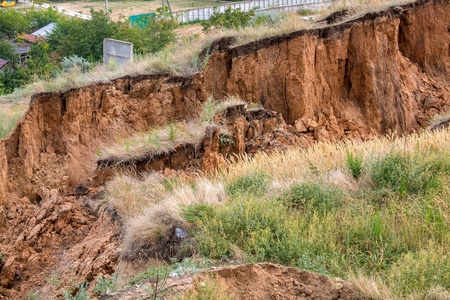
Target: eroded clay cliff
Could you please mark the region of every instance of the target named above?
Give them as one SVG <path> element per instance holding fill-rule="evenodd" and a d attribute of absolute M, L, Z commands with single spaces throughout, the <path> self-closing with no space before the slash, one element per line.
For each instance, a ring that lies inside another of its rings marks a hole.
<path fill-rule="evenodd" d="M 317 139 L 366 138 L 391 132 L 406 133 L 426 127 L 430 116 L 448 107 L 450 100 L 449 82 L 450 10 L 449 0 L 421 1 L 368 14 L 351 21 L 323 28 L 304 30 L 270 38 L 237 47 L 229 47 L 231 38 L 218 41 L 204 71 L 188 78 L 175 78 L 168 75 L 150 75 L 120 78 L 109 82 L 64 91 L 37 94 L 32 97 L 29 109 L 10 134 L 0 142 L 0 248 L 7 261 L 0 264 L 0 290 L 10 290 L 27 281 L 38 259 L 42 268 L 52 254 L 45 242 L 28 243 L 24 240 L 36 238 L 36 233 L 22 223 L 38 226 L 38 203 L 50 203 L 55 211 L 70 211 L 68 225 L 81 219 L 92 227 L 115 223 L 101 214 L 80 213 L 84 217 L 77 217 L 78 208 L 83 209 L 76 199 L 68 198 L 73 206 L 59 208 L 60 202 L 80 182 L 92 176 L 96 164 L 94 159 L 97 146 L 121 133 L 127 134 L 140 130 L 148 130 L 151 126 L 165 124 L 172 119 L 185 119 L 197 114 L 203 101 L 210 93 L 219 99 L 227 94 L 240 96 L 243 100 L 260 104 L 265 108 L 282 114 L 287 123 L 303 130 Z M 47 216 L 49 226 L 43 229 L 51 237 L 58 231 L 58 218 Z M 70 250 L 86 239 L 74 239 L 63 246 Z M 89 261 L 95 261 L 104 253 L 100 250 L 89 255 Z M 29 254 L 17 256 L 15 246 L 27 250 Z M 97 271 L 105 272 L 111 263 L 105 261 Z M 103 236 L 98 232 L 85 231 L 84 236 Z M 115 254 L 108 254 L 108 260 L 118 259 Z"/>

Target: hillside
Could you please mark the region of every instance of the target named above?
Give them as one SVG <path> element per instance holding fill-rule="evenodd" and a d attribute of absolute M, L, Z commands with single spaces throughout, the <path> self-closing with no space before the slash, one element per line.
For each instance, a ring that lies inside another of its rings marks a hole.
<path fill-rule="evenodd" d="M 334 25 L 292 32 L 233 47 L 234 36 L 217 40 L 202 52 L 208 59 L 204 71 L 185 77 L 165 74 L 129 76 L 67 90 L 34 94 L 27 111 L 8 136 L 0 142 L 0 297 L 19 299 L 32 292 L 44 299 L 63 295 L 63 290 L 83 291 L 83 281 L 91 292 L 102 277 L 113 274 L 130 276 L 162 261 L 182 260 L 193 255 L 196 260 L 211 259 L 214 265 L 271 262 L 343 278 L 342 299 L 410 296 L 414 298 L 448 297 L 449 249 L 449 127 L 427 132 L 433 116 L 449 111 L 449 89 L 450 3 L 446 0 L 414 2 L 369 13 Z M 192 298 L 203 289 L 193 282 L 208 280 L 202 275 L 194 275 L 189 284 Z M 259 292 L 239 299 L 267 298 L 271 291 Z M 331 287 L 325 276 L 313 275 L 306 276 Z M 282 266 L 253 265 L 263 273 Z M 224 278 L 219 285 L 239 291 Z M 147 274 L 140 279 L 151 282 L 154 277 Z M 302 276 L 291 270 L 288 277 Z M 420 281 L 424 275 L 432 281 Z M 296 297 L 295 293 L 278 297 Z"/>

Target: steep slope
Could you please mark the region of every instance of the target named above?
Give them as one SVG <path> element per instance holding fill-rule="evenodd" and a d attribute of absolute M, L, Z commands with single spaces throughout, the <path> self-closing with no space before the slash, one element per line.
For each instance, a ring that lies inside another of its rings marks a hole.
<path fill-rule="evenodd" d="M 449 0 L 421 1 L 368 14 L 354 20 L 328 27 L 301 31 L 265 39 L 237 47 L 230 47 L 230 37 L 211 45 L 215 51 L 209 58 L 205 71 L 188 78 L 175 78 L 168 75 L 151 75 L 120 78 L 113 81 L 61 92 L 42 93 L 33 96 L 29 109 L 10 134 L 0 142 L 0 250 L 9 264 L 0 263 L 0 291 L 15 290 L 33 274 L 57 256 L 48 250 L 49 243 L 40 241 L 20 244 L 24 247 L 43 254 L 37 267 L 33 254 L 17 257 L 16 243 L 27 235 L 32 240 L 36 234 L 31 229 L 40 224 L 38 214 L 49 198 L 48 193 L 53 190 L 53 199 L 60 201 L 82 201 L 71 208 L 77 221 L 78 207 L 86 220 L 80 223 L 91 226 L 113 226 L 115 221 L 89 212 L 82 199 L 61 200 L 69 193 L 75 194 L 73 188 L 91 177 L 96 166 L 94 158 L 97 148 L 102 142 L 140 130 L 148 130 L 151 126 L 167 124 L 171 119 L 187 119 L 196 114 L 210 93 L 218 99 L 228 94 L 240 96 L 243 100 L 261 104 L 264 108 L 280 113 L 289 124 L 307 128 L 319 141 L 323 136 L 327 139 L 354 138 L 366 139 L 378 134 L 407 133 L 425 127 L 430 116 L 448 107 L 450 100 L 449 76 L 450 8 Z M 105 272 L 118 256 L 107 254 L 111 261 L 89 273 L 77 272 L 92 279 L 96 272 Z M 59 237 L 56 224 L 59 217 L 48 216 L 50 224 L 47 236 Z M 87 239 L 73 239 L 63 247 L 72 249 Z M 103 255 L 106 248 L 90 255 L 89 261 L 95 261 Z M 91 233 L 95 237 L 103 236 L 102 229 Z M 60 211 L 58 202 L 51 205 L 55 211 Z M 25 220 L 36 218 L 27 225 Z M 118 230 L 110 234 L 112 240 Z"/>

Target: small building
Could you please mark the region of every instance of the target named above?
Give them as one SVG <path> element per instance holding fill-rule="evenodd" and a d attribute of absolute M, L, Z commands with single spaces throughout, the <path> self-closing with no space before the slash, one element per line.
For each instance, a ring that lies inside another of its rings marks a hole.
<path fill-rule="evenodd" d="M 28 52 L 29 54 L 31 46 L 29 44 L 19 43 L 11 43 L 14 49 L 14 53 L 18 55 L 19 55 L 19 64 L 23 66 L 27 65 L 26 64 L 26 61 L 29 57 Z"/>

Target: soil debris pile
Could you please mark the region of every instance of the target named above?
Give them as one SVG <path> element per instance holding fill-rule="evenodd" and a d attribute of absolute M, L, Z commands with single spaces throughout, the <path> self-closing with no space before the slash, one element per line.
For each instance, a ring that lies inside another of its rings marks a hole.
<path fill-rule="evenodd" d="M 38 207 L 24 200 L 20 203 L 14 203 L 14 207 L 6 203 L 6 212 L 0 210 L 0 224 L 3 224 L 0 238 L 1 252 L 4 256 L 0 268 L 0 298 L 5 297 L 11 299 L 24 298 L 29 291 L 42 286 L 51 278 L 59 282 L 58 288 L 66 288 L 72 284 L 78 284 L 79 278 L 91 281 L 97 276 L 111 273 L 115 268 L 115 264 L 119 255 L 118 245 L 120 244 L 120 227 L 112 218 L 110 213 L 103 209 L 97 212 L 88 206 L 86 197 L 77 200 L 74 196 L 66 197 L 59 196 L 56 190 L 44 191 L 45 196 L 40 203 Z M 38 296 L 45 298 L 53 295 L 51 290 L 48 295 L 43 294 Z"/>

